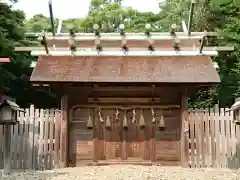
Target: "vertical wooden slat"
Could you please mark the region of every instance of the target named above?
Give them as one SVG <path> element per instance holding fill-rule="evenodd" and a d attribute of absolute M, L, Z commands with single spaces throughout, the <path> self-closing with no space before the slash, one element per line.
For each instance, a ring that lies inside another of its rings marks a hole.
<path fill-rule="evenodd" d="M 236 130 L 234 145 L 235 143 L 236 151 L 235 155 L 236 161 L 236 165 L 235 167 L 236 169 L 240 168 L 240 126 L 235 124 L 234 122 Z"/>
<path fill-rule="evenodd" d="M 211 163 L 212 167 L 216 167 L 216 153 L 215 148 L 216 150 L 215 145 L 215 122 L 213 109 L 208 110 L 210 111 L 210 130 L 211 144 L 210 142 L 211 146 Z"/>
<path fill-rule="evenodd" d="M 194 131 L 195 119 L 195 115 L 192 111 L 190 114 L 189 122 L 190 120 L 190 135 L 191 151 L 191 167 L 194 168 L 196 167 L 195 160 L 195 143 L 194 138 L 195 140 L 194 135 Z"/>
<path fill-rule="evenodd" d="M 22 112 L 20 112 L 19 127 L 18 145 L 18 153 L 19 151 L 18 161 L 19 165 L 17 166 L 22 169 L 23 169 L 23 165 L 24 155 L 25 152 L 23 151 L 24 143 L 24 134 L 23 130 L 24 126 L 24 113 Z"/>
<path fill-rule="evenodd" d="M 225 127 L 225 122 L 224 109 L 222 108 L 220 108 L 220 112 L 221 128 L 221 149 L 222 147 L 221 152 L 221 164 L 222 166 L 220 167 L 226 168 L 226 144 L 225 140 L 226 142 Z"/>
<path fill-rule="evenodd" d="M 50 122 L 49 137 L 49 141 L 50 139 L 49 144 L 49 163 L 50 161 L 49 168 L 52 169 L 53 167 L 53 143 L 54 133 L 53 135 L 54 131 L 53 133 L 54 128 L 53 130 L 54 126 L 54 109 L 51 109 L 50 112 L 50 119 L 49 117 Z"/>
<path fill-rule="evenodd" d="M 201 113 L 200 124 L 200 130 L 201 134 L 200 138 L 201 138 L 200 142 L 201 146 L 201 151 L 200 149 L 201 153 L 201 167 L 205 167 L 205 152 L 206 154 L 205 149 L 205 137 L 204 132 L 205 134 L 204 129 L 205 131 L 204 127 L 205 129 L 204 124 L 205 122 L 204 113 Z"/>
<path fill-rule="evenodd" d="M 30 155 L 29 151 L 28 138 L 29 140 L 28 136 L 29 138 L 29 111 L 31 110 L 27 109 L 25 110 L 24 123 L 24 143 L 23 147 L 24 157 L 23 164 L 24 168 L 23 166 L 24 169 L 28 169 L 28 164 L 27 162 L 29 161 L 25 160 L 29 158 L 29 153 Z"/>
<path fill-rule="evenodd" d="M 3 136 L 4 138 L 3 133 L 3 127 L 4 126 L 0 125 L 0 169 L 4 168 L 3 167 Z"/>
<path fill-rule="evenodd" d="M 39 118 L 40 114 L 39 109 L 35 109 L 34 120 L 34 147 L 33 151 L 34 149 L 33 156 L 34 156 L 33 161 L 33 167 L 37 170 L 39 166 L 38 165 L 38 161 L 39 157 L 38 156 L 39 152 L 38 154 L 39 146 L 39 122 L 40 116 Z"/>
<path fill-rule="evenodd" d="M 232 120 L 228 117 L 231 117 L 228 111 L 225 115 L 226 119 L 226 137 L 227 151 L 227 160 L 230 160 L 231 158 L 231 148 L 230 141 L 231 143 L 230 138 L 230 128 Z M 228 162 L 227 167 L 229 167 L 229 164 L 231 166 Z"/>
<path fill-rule="evenodd" d="M 12 143 L 12 146 L 11 146 L 13 154 L 12 153 L 13 163 L 12 169 L 13 168 L 19 169 L 18 164 L 19 164 L 18 161 L 18 154 L 19 156 L 18 147 L 18 142 L 19 144 L 18 140 L 19 132 L 18 134 L 19 124 L 17 124 L 13 126 L 14 136 Z"/>
<path fill-rule="evenodd" d="M 40 111 L 40 119 L 39 117 L 40 125 L 40 130 L 39 145 L 39 152 L 38 150 L 39 154 L 38 157 L 39 157 L 38 161 L 39 165 L 39 169 L 42 170 L 44 166 L 43 163 L 43 154 L 44 146 L 43 142 L 44 136 L 44 111 L 42 108 Z"/>
<path fill-rule="evenodd" d="M 204 117 L 205 121 L 205 138 L 206 136 L 205 140 L 206 138 L 205 147 L 205 151 L 206 155 L 205 162 L 206 167 L 211 167 L 210 164 L 211 166 L 210 161 L 211 163 L 210 156 L 210 140 L 209 125 L 210 121 L 209 120 L 209 114 L 207 110 L 208 109 L 205 109 L 205 113 Z"/>
<path fill-rule="evenodd" d="M 44 169 L 49 169 L 49 144 L 48 139 L 49 141 L 49 111 L 50 110 L 46 109 L 44 115 L 45 115 L 44 118 L 44 123 L 45 121 L 44 128 Z"/>
<path fill-rule="evenodd" d="M 26 116 L 29 127 L 28 145 L 28 156 L 27 165 L 28 169 L 33 169 L 33 151 L 34 145 L 33 147 L 34 135 L 34 107 L 32 104 L 30 107 L 29 115 L 27 118 Z"/>
<path fill-rule="evenodd" d="M 60 112 L 56 111 L 55 114 L 55 142 L 54 147 L 55 159 L 54 157 L 55 161 L 54 159 L 55 168 L 60 168 L 59 159 L 60 161 L 59 157 L 60 158 L 59 154 L 60 142 L 60 131 L 61 125 Z"/>
<path fill-rule="evenodd" d="M 220 121 L 219 116 L 219 108 L 217 104 L 215 106 L 215 129 L 216 145 L 216 167 L 219 167 L 217 168 L 221 167 L 221 163 L 220 148 L 220 133 L 219 129 L 220 131 L 219 125 Z"/>
<path fill-rule="evenodd" d="M 232 157 L 236 158 L 235 157 L 236 153 L 236 143 L 235 128 L 235 122 L 234 124 L 232 120 L 231 123 L 231 134 L 230 132 L 231 140 L 231 144 L 230 142 L 231 146 L 231 153 Z M 230 111 L 230 117 L 232 115 L 232 111 Z M 236 166 L 235 162 L 236 162 L 235 160 L 234 165 L 235 166 Z"/>
<path fill-rule="evenodd" d="M 196 117 L 195 122 L 195 126 L 196 142 L 196 168 L 200 168 L 200 136 L 199 127 L 200 121 L 199 117 L 200 118 L 198 113 L 196 113 L 195 116 Z"/>

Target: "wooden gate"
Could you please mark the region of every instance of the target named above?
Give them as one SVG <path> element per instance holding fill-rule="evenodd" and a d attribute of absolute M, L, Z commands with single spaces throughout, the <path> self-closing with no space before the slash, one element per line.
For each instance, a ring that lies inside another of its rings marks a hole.
<path fill-rule="evenodd" d="M 165 130 L 161 131 L 157 127 L 159 124 L 162 111 L 156 108 L 155 111 L 155 122 L 153 119 L 152 111 L 149 107 L 144 109 L 138 108 L 134 109 L 130 107 L 123 107 L 119 108 L 109 107 L 83 107 L 78 108 L 73 111 L 72 124 L 70 146 L 70 159 L 76 159 L 76 161 L 91 161 L 98 162 L 116 160 L 120 161 L 125 160 L 136 162 L 144 160 L 145 161 L 153 161 L 172 160 L 179 161 L 179 149 L 178 144 L 179 138 L 177 138 L 179 133 L 178 128 L 180 123 L 178 114 L 173 110 L 169 112 L 164 111 L 164 117 L 167 127 Z M 88 129 L 87 124 L 90 114 L 92 118 L 93 129 Z M 145 128 L 140 127 L 140 119 L 144 119 Z"/>
<path fill-rule="evenodd" d="M 98 145 L 101 146 L 101 150 L 97 151 L 99 159 L 104 159 L 108 160 L 113 159 L 124 159 L 124 153 L 126 156 L 128 158 L 142 159 L 143 157 L 142 152 L 143 154 L 143 145 L 145 137 L 144 134 L 144 130 L 140 129 L 137 119 L 138 119 L 139 113 L 136 114 L 136 119 L 137 120 L 133 121 L 133 115 L 132 111 L 122 110 L 118 110 L 113 108 L 111 109 L 102 109 L 100 113 L 101 113 L 101 117 L 103 122 L 99 119 L 99 112 L 96 112 L 96 120 Z M 124 127 L 124 118 L 127 118 L 127 127 Z M 126 139 L 124 144 L 124 136 Z M 123 147 L 126 146 L 126 148 Z"/>
<path fill-rule="evenodd" d="M 134 120 L 133 116 L 133 112 L 132 111 L 128 111 L 127 114 L 127 118 L 129 119 L 128 123 L 127 140 L 127 152 L 128 158 L 135 159 L 140 159 L 142 158 L 141 151 L 142 144 L 145 138 L 143 133 L 142 132 L 138 123 L 139 116 L 139 112 L 137 110 L 136 112 L 136 116 Z"/>

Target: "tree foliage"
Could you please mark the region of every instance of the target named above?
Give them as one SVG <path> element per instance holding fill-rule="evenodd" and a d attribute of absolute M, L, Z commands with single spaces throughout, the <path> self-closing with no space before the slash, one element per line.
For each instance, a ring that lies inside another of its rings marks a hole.
<path fill-rule="evenodd" d="M 13 10 L 10 4 L 0 2 L 0 49 L 0 57 L 7 57 L 11 58 L 11 63 L 0 63 L 0 88 L 4 90 L 4 93 L 12 97 L 16 98 L 19 104 L 25 107 L 34 102 L 37 105 L 44 107 L 44 98 L 49 98 L 49 105 L 54 105 L 55 101 L 49 94 L 48 91 L 41 90 L 35 88 L 30 85 L 29 80 L 32 70 L 30 67 L 31 62 L 36 59 L 30 56 L 30 54 L 26 53 L 20 53 L 14 52 L 14 47 L 17 45 L 30 45 L 30 42 L 26 40 L 24 35 L 26 31 L 26 27 L 24 23 L 25 19 L 24 12 L 20 11 Z"/>

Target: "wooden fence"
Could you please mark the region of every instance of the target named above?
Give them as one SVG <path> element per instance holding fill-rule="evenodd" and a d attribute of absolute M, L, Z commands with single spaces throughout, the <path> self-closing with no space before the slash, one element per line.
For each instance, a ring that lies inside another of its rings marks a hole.
<path fill-rule="evenodd" d="M 37 169 L 39 170 L 56 168 L 59 167 L 59 157 L 60 135 L 60 111 L 52 109 L 48 110 L 38 109 L 34 109 L 34 106 L 30 106 L 25 113 L 19 113 L 18 117 L 19 119 L 19 124 L 12 126 L 11 133 L 11 144 L 12 168 L 17 169 Z M 3 156 L 4 134 L 4 130 L 3 126 L 0 126 L 0 169 L 3 168 Z"/>
<path fill-rule="evenodd" d="M 240 168 L 240 126 L 234 124 L 232 120 L 232 112 L 225 112 L 225 109 L 220 109 L 216 108 L 212 109 L 189 111 L 189 122 L 188 120 L 189 129 L 187 139 L 187 143 L 189 166 L 193 168 L 208 167 Z M 60 156 L 59 152 L 60 146 L 60 111 L 53 109 L 46 110 L 40 109 L 34 109 L 33 105 L 24 113 L 20 113 L 18 116 L 20 123 L 12 127 L 11 141 L 12 168 L 21 169 L 36 169 L 40 170 L 58 168 L 60 163 L 59 162 Z M 0 169 L 3 168 L 3 155 L 4 135 L 4 131 L 2 126 L 0 126 Z"/>
<path fill-rule="evenodd" d="M 233 123 L 233 117 L 232 112 L 226 112 L 224 108 L 219 109 L 217 105 L 215 108 L 211 109 L 199 110 L 193 111 L 189 111 L 189 122 L 188 120 L 189 128 L 189 134 L 188 139 L 189 149 L 188 153 L 189 161 L 189 166 L 195 168 L 203 167 L 228 168 L 240 168 L 240 126 Z"/>

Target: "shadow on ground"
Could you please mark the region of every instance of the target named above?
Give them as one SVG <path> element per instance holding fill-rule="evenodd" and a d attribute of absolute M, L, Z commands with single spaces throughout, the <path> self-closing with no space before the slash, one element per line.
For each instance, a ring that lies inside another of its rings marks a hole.
<path fill-rule="evenodd" d="M 66 176 L 70 173 L 64 172 L 46 171 L 27 171 L 13 170 L 13 172 L 8 176 L 4 175 L 2 170 L 1 169 L 0 176 L 0 180 L 47 180 L 56 179 L 60 176 Z"/>

